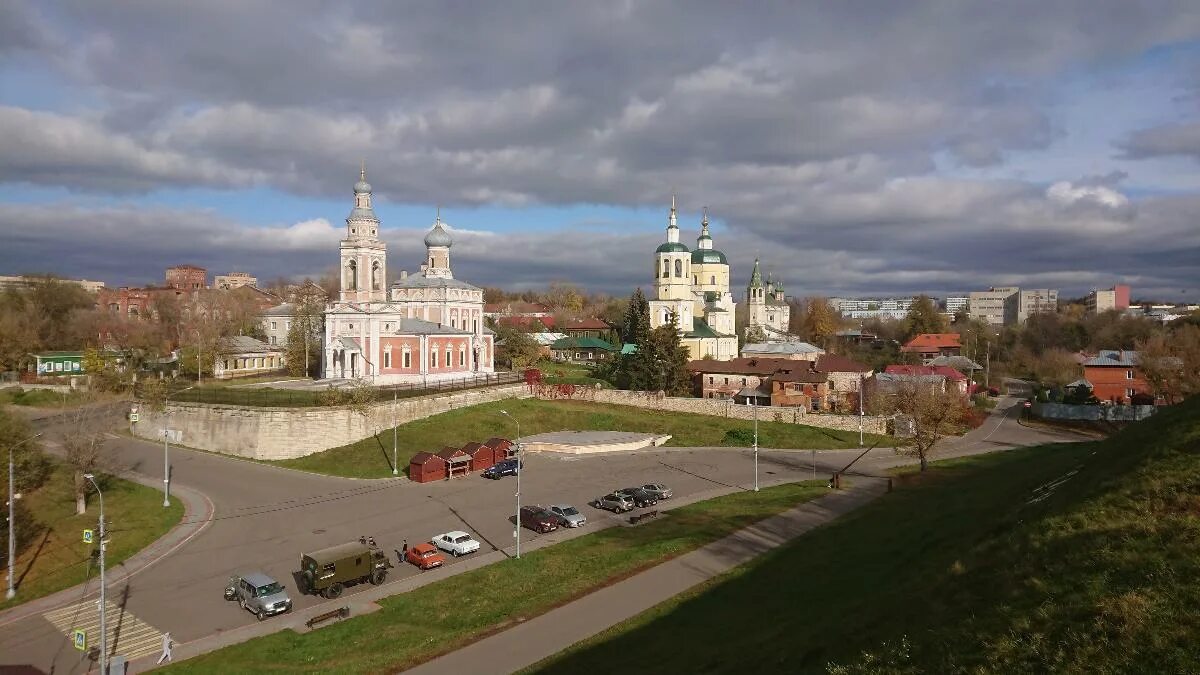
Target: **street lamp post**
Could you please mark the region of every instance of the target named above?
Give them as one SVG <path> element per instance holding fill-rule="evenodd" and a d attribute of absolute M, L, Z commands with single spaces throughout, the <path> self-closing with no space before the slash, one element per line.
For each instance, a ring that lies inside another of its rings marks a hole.
<path fill-rule="evenodd" d="M 758 493 L 759 489 L 758 454 L 758 432 L 757 395 L 751 400 L 753 401 L 754 433 L 753 442 L 754 464 L 754 491 Z"/>
<path fill-rule="evenodd" d="M 863 427 L 864 423 L 863 396 L 863 392 L 865 384 L 865 376 L 860 372 L 859 401 L 859 429 L 860 433 L 859 446 L 860 448 L 864 446 Z"/>
<path fill-rule="evenodd" d="M 8 582 L 6 598 L 11 600 L 15 595 L 14 577 L 15 551 L 15 521 L 14 517 L 15 501 L 15 477 L 14 452 L 15 448 L 40 436 L 40 433 L 18 442 L 9 447 L 8 486 Z"/>
<path fill-rule="evenodd" d="M 103 496 L 101 491 L 94 479 L 94 474 L 84 474 L 85 479 L 92 483 L 98 494 L 100 506 L 99 527 L 99 550 L 100 584 L 99 614 L 100 622 L 100 637 L 101 641 L 99 662 L 101 674 L 107 673 L 107 641 L 105 595 L 105 575 L 106 527 L 104 515 Z"/>
<path fill-rule="evenodd" d="M 393 476 L 398 476 L 398 428 L 397 405 L 397 390 L 394 390 L 393 395 L 393 463 L 392 472 Z"/>
<path fill-rule="evenodd" d="M 170 507 L 169 497 L 170 475 L 169 450 L 169 440 L 170 428 L 167 422 L 170 414 L 165 408 L 165 403 L 169 401 L 169 395 L 164 402 L 163 418 L 164 424 L 162 431 L 164 443 L 164 495 L 163 508 Z M 191 389 L 198 385 L 186 388 L 175 393 L 180 393 Z"/>
<path fill-rule="evenodd" d="M 197 387 L 202 383 L 202 342 L 200 333 L 198 329 L 193 329 L 193 333 L 196 335 L 197 341 Z"/>
<path fill-rule="evenodd" d="M 517 452 L 517 460 L 516 475 L 517 479 L 516 500 L 515 539 L 516 541 L 515 558 L 520 559 L 520 512 L 521 506 L 520 499 L 521 495 L 520 484 L 521 471 L 523 462 L 519 421 L 505 410 L 499 412 L 516 423 L 517 431 L 517 440 L 516 444 Z"/>

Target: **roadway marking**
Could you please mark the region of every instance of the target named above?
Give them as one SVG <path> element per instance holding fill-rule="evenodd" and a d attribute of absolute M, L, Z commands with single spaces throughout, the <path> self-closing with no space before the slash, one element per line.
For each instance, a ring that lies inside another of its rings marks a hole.
<path fill-rule="evenodd" d="M 106 605 L 108 648 L 110 655 L 120 654 L 131 660 L 161 652 L 163 632 L 109 601 Z M 99 601 L 85 601 L 78 604 L 61 608 L 44 613 L 43 617 L 67 638 L 71 637 L 74 630 L 86 630 L 89 649 L 100 646 L 99 621 Z"/>

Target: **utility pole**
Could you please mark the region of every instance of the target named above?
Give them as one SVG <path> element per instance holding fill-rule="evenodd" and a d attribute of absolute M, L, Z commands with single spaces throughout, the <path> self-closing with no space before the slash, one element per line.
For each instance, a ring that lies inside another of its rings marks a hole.
<path fill-rule="evenodd" d="M 754 491 L 759 492 L 758 455 L 758 432 L 757 395 L 751 400 L 753 401 L 754 425 L 753 450 L 754 456 Z"/>
<path fill-rule="evenodd" d="M 15 564 L 15 477 L 14 452 L 15 448 L 40 436 L 40 433 L 9 446 L 8 487 L 8 582 L 6 598 L 11 600 L 15 595 L 15 578 L 14 574 Z"/>
<path fill-rule="evenodd" d="M 100 502 L 99 533 L 100 596 L 99 601 L 100 634 L 101 642 L 99 663 L 101 674 L 107 674 L 107 632 L 106 628 L 105 565 L 106 539 L 106 526 L 105 522 L 102 492 L 96 483 L 93 474 L 84 474 L 84 478 L 93 484 L 98 494 Z"/>
<path fill-rule="evenodd" d="M 859 401 L 859 430 L 860 432 L 859 447 L 863 447 L 864 443 L 863 426 L 864 428 L 864 396 L 865 376 L 860 372 Z"/>
<path fill-rule="evenodd" d="M 505 410 L 501 410 L 500 413 L 514 421 L 517 429 L 517 440 L 516 444 L 517 452 L 517 460 L 516 475 L 517 479 L 516 502 L 516 514 L 514 535 L 516 540 L 515 557 L 520 559 L 520 511 L 521 507 L 520 500 L 521 493 L 520 488 L 520 479 L 523 460 L 521 449 L 521 438 L 519 425 L 519 421 Z"/>
<path fill-rule="evenodd" d="M 169 414 L 165 409 L 163 413 L 164 425 L 163 429 L 164 451 L 164 493 L 163 508 L 170 507 L 169 496 L 170 470 L 169 457 L 169 437 L 170 433 L 169 422 Z"/>
<path fill-rule="evenodd" d="M 986 344 L 987 349 L 986 353 L 985 370 L 985 387 L 990 388 L 990 339 Z"/>

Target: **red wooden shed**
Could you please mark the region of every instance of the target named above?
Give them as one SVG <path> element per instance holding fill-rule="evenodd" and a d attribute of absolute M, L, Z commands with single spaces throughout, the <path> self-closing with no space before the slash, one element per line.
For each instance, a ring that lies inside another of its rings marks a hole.
<path fill-rule="evenodd" d="M 409 472 L 410 481 L 421 483 L 444 479 L 447 475 L 446 462 L 438 455 L 426 452 L 419 452 L 410 459 Z"/>
<path fill-rule="evenodd" d="M 495 455 L 495 461 L 498 462 L 503 459 L 516 456 L 516 449 L 510 440 L 498 437 L 494 437 L 485 441 L 484 445 L 491 447 Z"/>
<path fill-rule="evenodd" d="M 470 442 L 461 449 L 471 457 L 470 468 L 473 471 L 481 471 L 486 469 L 495 464 L 495 453 L 492 447 L 480 443 Z"/>
<path fill-rule="evenodd" d="M 471 464 L 471 456 L 459 448 L 446 447 L 437 453 L 437 456 L 445 462 L 445 470 L 443 476 L 446 478 L 451 478 L 459 476 L 465 476 L 470 472 Z"/>

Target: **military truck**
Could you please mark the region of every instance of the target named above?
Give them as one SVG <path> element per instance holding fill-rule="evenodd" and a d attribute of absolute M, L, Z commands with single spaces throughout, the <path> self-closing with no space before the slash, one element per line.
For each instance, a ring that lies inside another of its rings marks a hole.
<path fill-rule="evenodd" d="M 301 592 L 308 594 L 318 594 L 328 599 L 339 598 L 346 586 L 368 582 L 377 585 L 382 584 L 386 578 L 387 570 L 393 566 L 387 555 L 365 537 L 358 541 L 335 546 L 302 555 L 300 563 L 301 569 L 299 583 Z"/>

